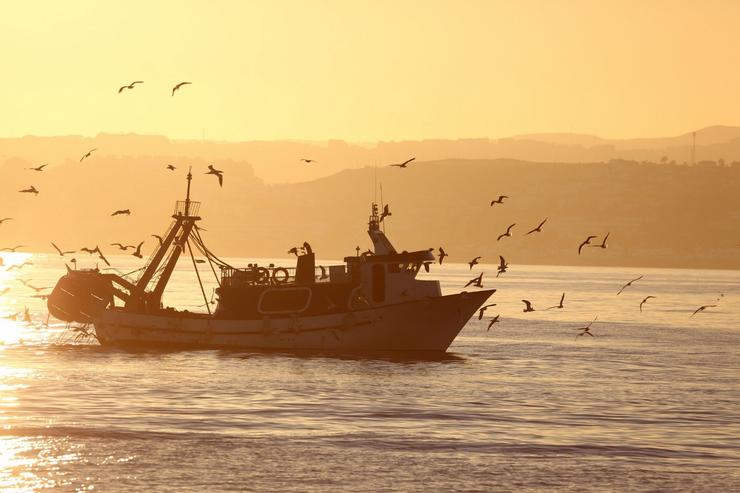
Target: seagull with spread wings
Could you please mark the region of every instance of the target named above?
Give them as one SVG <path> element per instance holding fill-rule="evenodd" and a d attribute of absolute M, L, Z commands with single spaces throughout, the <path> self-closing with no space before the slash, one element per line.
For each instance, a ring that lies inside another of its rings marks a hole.
<path fill-rule="evenodd" d="M 643 278 L 644 276 L 642 275 L 632 280 L 631 280 L 623 286 L 622 287 L 618 292 L 617 295 L 621 294 L 625 289 L 629 287 L 635 282 Z"/>
<path fill-rule="evenodd" d="M 134 81 L 130 83 L 130 84 L 122 86 L 118 89 L 118 93 L 120 94 L 124 89 L 134 89 L 135 85 L 143 83 L 145 81 Z"/>
<path fill-rule="evenodd" d="M 407 168 L 408 164 L 409 164 L 417 158 L 413 157 L 401 163 L 399 163 L 388 165 L 391 167 Z"/>

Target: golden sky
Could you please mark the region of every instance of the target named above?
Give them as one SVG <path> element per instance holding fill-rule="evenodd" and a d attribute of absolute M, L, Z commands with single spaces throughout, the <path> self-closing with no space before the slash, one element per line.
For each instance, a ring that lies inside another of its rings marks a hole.
<path fill-rule="evenodd" d="M 175 138 L 206 138 L 222 140 L 339 139 L 362 141 L 436 138 L 495 137 L 538 132 L 591 133 L 606 137 L 669 136 L 712 124 L 740 125 L 740 2 L 728 0 L 672 1 L 279 1 L 0 1 L 0 40 L 3 56 L 0 83 L 0 136 L 94 134 L 102 131 L 163 134 Z M 146 83 L 117 95 L 117 87 L 138 79 Z M 169 89 L 179 81 L 193 81 L 172 98 Z"/>

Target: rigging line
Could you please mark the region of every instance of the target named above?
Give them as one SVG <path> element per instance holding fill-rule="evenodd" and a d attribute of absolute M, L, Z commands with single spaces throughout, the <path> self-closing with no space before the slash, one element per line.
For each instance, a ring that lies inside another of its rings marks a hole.
<path fill-rule="evenodd" d="M 201 290 L 206 307 L 209 315 L 211 315 L 210 304 L 204 289 L 194 256 L 189 240 L 186 240 L 186 242 L 196 274 Z"/>
<path fill-rule="evenodd" d="M 216 273 L 215 269 L 213 266 L 213 262 L 211 258 L 205 252 L 201 252 L 205 255 L 208 260 L 208 262 L 214 276 L 219 287 L 221 287 L 221 281 L 219 277 Z M 198 246 L 197 236 L 196 237 L 196 246 Z M 199 231 L 195 230 L 196 234 L 197 235 Z M 192 230 L 191 233 L 192 235 Z"/>
<path fill-rule="evenodd" d="M 218 265 L 236 270 L 236 268 L 224 261 L 211 252 L 205 245 L 200 234 L 196 229 L 196 236 L 198 240 L 198 243 L 202 246 L 206 253 L 206 255 L 212 257 L 213 259 Z"/>

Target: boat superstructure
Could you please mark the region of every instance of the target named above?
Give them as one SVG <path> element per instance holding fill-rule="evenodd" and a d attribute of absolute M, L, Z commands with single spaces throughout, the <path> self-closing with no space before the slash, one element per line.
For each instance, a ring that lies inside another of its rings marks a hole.
<path fill-rule="evenodd" d="M 383 231 L 377 205 L 373 203 L 367 229 L 373 245 L 371 250 L 348 257 L 339 265 L 317 266 L 315 254 L 308 243 L 296 251 L 296 265 L 292 267 L 251 265 L 235 267 L 220 259 L 207 248 L 199 232 L 199 203 L 190 200 L 191 175 L 189 173 L 186 199 L 176 203 L 171 225 L 162 238 L 161 244 L 148 260 L 135 282 L 116 274 L 87 270 L 71 270 L 59 280 L 48 301 L 49 313 L 62 320 L 94 324 L 96 338 L 101 344 L 128 347 L 200 347 L 205 348 L 358 351 L 445 351 L 475 311 L 483 304 L 494 290 L 487 290 L 443 296 L 438 281 L 417 279 L 420 268 L 428 269 L 435 258 L 430 250 L 398 252 Z M 189 256 L 201 281 L 193 250 L 204 255 L 218 282 L 216 308 L 211 312 L 209 303 L 205 303 L 208 313 L 195 313 L 162 306 L 162 296 L 178 261 L 185 254 Z"/>

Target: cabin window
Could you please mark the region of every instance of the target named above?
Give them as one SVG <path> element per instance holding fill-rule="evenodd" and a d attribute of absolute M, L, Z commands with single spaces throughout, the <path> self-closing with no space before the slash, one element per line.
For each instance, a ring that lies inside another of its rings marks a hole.
<path fill-rule="evenodd" d="M 265 314 L 272 313 L 294 313 L 303 311 L 309 306 L 311 295 L 311 290 L 307 288 L 281 288 L 279 289 L 269 289 L 263 292 L 258 303 L 258 311 Z"/>
<path fill-rule="evenodd" d="M 372 291 L 373 301 L 378 302 L 383 302 L 385 299 L 385 264 L 375 264 L 372 268 Z"/>

